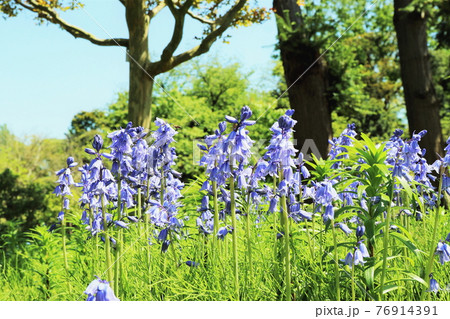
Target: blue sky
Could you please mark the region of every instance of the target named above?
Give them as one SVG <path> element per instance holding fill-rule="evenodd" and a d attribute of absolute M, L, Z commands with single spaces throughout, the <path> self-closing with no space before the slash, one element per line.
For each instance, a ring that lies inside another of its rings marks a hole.
<path fill-rule="evenodd" d="M 128 89 L 128 62 L 123 48 L 96 46 L 85 40 L 75 38 L 55 25 L 47 24 L 38 26 L 31 13 L 22 12 L 17 18 L 0 19 L 0 37 L 4 45 L 0 51 L 0 58 L 2 66 L 0 70 L 0 125 L 6 124 L 9 130 L 21 137 L 36 135 L 45 138 L 63 138 L 68 129 L 71 120 L 76 113 L 104 107 L 114 101 L 117 93 Z M 205 56 L 201 57 L 202 61 L 212 57 L 239 62 L 245 66 L 244 71 L 255 71 L 251 79 L 255 83 L 268 78 L 273 65 L 271 59 L 276 41 L 276 23 L 272 19 L 264 23 L 227 32 L 231 35 L 228 45 L 219 40 Z M 123 6 L 117 1 L 108 0 L 102 1 L 86 1 L 85 9 L 61 14 L 64 19 L 70 23 L 81 27 L 100 38 L 108 38 L 105 30 L 114 37 L 128 37 Z M 157 58 L 170 37 L 172 25 L 170 13 L 163 11 L 152 22 L 150 29 L 150 53 Z M 199 25 L 191 20 L 187 25 L 187 32 L 180 47 L 183 51 L 192 47 L 197 43 L 193 36 L 199 35 Z M 271 7 L 272 0 L 259 1 L 260 5 Z"/>

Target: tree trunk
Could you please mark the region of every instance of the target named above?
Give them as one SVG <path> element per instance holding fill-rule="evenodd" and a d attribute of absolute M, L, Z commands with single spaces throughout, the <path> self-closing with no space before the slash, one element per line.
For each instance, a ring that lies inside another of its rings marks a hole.
<path fill-rule="evenodd" d="M 129 92 L 128 115 L 129 120 L 136 126 L 138 125 L 150 129 L 152 117 L 151 111 L 152 95 L 154 81 L 153 80 L 154 75 L 148 75 L 145 71 L 149 62 L 148 34 L 150 19 L 146 7 L 146 1 L 127 0 L 126 9 L 126 17 L 129 33 L 129 39 L 128 58 L 130 67 L 129 80 Z"/>
<path fill-rule="evenodd" d="M 394 0 L 394 24 L 397 36 L 401 70 L 401 75 L 407 112 L 410 134 L 426 129 L 428 132 L 421 141 L 421 146 L 427 148 L 426 159 L 431 163 L 438 158 L 436 154 L 443 155 L 441 125 L 439 116 L 440 104 L 437 98 L 433 84 L 427 44 L 426 14 L 417 11 L 409 12 L 401 10 L 412 2 L 411 0 Z"/>
<path fill-rule="evenodd" d="M 303 22 L 301 16 L 301 12 L 296 0 L 274 0 L 273 5 L 276 13 L 280 52 L 284 70 L 286 82 L 289 89 L 288 94 L 291 108 L 295 110 L 293 117 L 298 122 L 295 128 L 294 137 L 297 141 L 297 148 L 307 151 L 303 145 L 311 138 L 321 155 L 324 159 L 328 153 L 329 145 L 328 141 L 332 138 L 331 114 L 326 97 L 328 83 L 327 78 L 327 67 L 325 62 L 321 57 L 307 72 L 307 70 L 320 55 L 319 50 L 312 45 L 302 32 Z M 297 82 L 297 80 L 306 70 L 306 72 Z M 291 25 L 294 30 L 289 30 Z"/>

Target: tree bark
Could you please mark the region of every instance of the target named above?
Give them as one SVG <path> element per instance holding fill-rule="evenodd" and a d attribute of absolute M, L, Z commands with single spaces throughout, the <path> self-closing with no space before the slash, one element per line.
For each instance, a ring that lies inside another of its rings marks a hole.
<path fill-rule="evenodd" d="M 304 35 L 301 30 L 303 23 L 300 8 L 295 0 L 274 0 L 273 4 L 277 18 L 277 24 L 279 39 L 279 47 L 287 85 L 289 89 L 288 94 L 291 108 L 295 110 L 293 117 L 298 122 L 295 128 L 294 137 L 297 141 L 297 148 L 301 149 L 306 140 L 312 139 L 317 147 L 322 157 L 327 157 L 329 146 L 329 140 L 332 136 L 331 115 L 326 95 L 328 85 L 327 74 L 327 67 L 325 61 L 321 58 L 311 67 L 320 55 L 319 51 Z M 293 30 L 287 31 L 285 27 L 291 25 Z"/>
<path fill-rule="evenodd" d="M 402 80 L 410 134 L 426 129 L 428 132 L 421 141 L 421 146 L 427 149 L 426 158 L 430 164 L 438 158 L 437 154 L 443 155 L 443 144 L 441 127 L 439 113 L 440 107 L 440 103 L 437 98 L 433 84 L 427 44 L 427 24 L 426 26 L 427 15 L 417 11 L 409 12 L 401 10 L 412 2 L 412 0 L 394 0 L 394 24 L 397 36 Z"/>
<path fill-rule="evenodd" d="M 130 69 L 129 70 L 129 92 L 128 115 L 129 120 L 136 126 L 138 125 L 150 129 L 152 116 L 151 111 L 152 95 L 154 80 L 154 75 L 150 74 L 146 71 L 149 61 L 148 31 L 149 29 L 150 18 L 147 12 L 145 0 L 135 1 L 137 0 L 128 0 L 126 7 L 126 17 L 129 33 L 129 42 L 128 55 Z"/>

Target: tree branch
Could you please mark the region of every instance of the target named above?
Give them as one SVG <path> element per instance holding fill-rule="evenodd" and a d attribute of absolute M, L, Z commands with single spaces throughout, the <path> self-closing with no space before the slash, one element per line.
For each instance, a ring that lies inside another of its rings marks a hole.
<path fill-rule="evenodd" d="M 211 26 L 212 30 L 201 42 L 201 43 L 193 48 L 178 55 L 165 60 L 162 59 L 157 62 L 153 62 L 148 65 L 148 72 L 155 75 L 169 71 L 180 64 L 200 55 L 209 51 L 212 44 L 219 37 L 220 37 L 231 24 L 240 10 L 244 7 L 246 0 L 240 0 L 223 16 L 218 18 Z"/>
<path fill-rule="evenodd" d="M 40 18 L 42 18 L 48 21 L 61 27 L 76 38 L 82 38 L 87 40 L 94 44 L 102 46 L 119 46 L 128 47 L 128 39 L 121 38 L 105 39 L 100 39 L 91 34 L 84 30 L 76 26 L 70 24 L 61 18 L 55 11 L 48 7 L 40 4 L 33 0 L 28 0 L 24 2 L 20 0 L 15 1 L 24 8 L 33 12 L 36 12 Z"/>
<path fill-rule="evenodd" d="M 151 20 L 156 14 L 158 14 L 165 6 L 166 8 L 166 4 L 165 1 L 161 1 L 156 7 L 151 10 L 149 10 L 149 15 Z"/>
<path fill-rule="evenodd" d="M 214 21 L 207 19 L 197 15 L 191 11 L 189 10 L 188 9 L 187 13 L 189 16 L 196 20 L 200 21 L 202 23 L 212 25 L 214 24 Z"/>
<path fill-rule="evenodd" d="M 170 41 L 164 49 L 161 56 L 161 62 L 164 63 L 168 61 L 172 58 L 173 54 L 178 47 L 182 39 L 183 35 L 184 24 L 187 11 L 194 1 L 195 0 L 186 0 L 185 4 L 178 9 L 176 8 L 174 3 L 170 0 L 165 0 L 166 5 L 168 6 L 172 14 L 175 19 L 175 23 L 173 32 L 172 37 Z"/>

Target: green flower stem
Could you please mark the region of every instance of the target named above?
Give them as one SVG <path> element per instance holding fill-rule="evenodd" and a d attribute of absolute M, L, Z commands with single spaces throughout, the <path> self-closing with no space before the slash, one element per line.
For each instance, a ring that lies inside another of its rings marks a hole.
<path fill-rule="evenodd" d="M 98 236 L 95 236 L 95 240 L 94 238 L 91 242 L 92 247 L 91 262 L 92 260 L 91 268 L 92 272 L 91 274 L 91 278 L 95 278 L 93 277 L 98 273 L 97 270 L 97 266 L 96 264 L 98 260 L 98 248 L 97 244 Z M 89 209 L 89 210 L 90 226 L 92 230 L 92 226 L 93 228 L 94 215 L 91 209 Z"/>
<path fill-rule="evenodd" d="M 394 178 L 391 182 L 389 193 L 389 204 L 386 210 L 385 227 L 383 239 L 383 257 L 382 270 L 380 282 L 379 293 L 379 300 L 382 301 L 383 297 L 384 286 L 386 273 L 389 242 L 390 227 L 391 219 L 391 203 L 393 199 L 394 187 L 395 185 Z"/>
<path fill-rule="evenodd" d="M 237 234 L 236 211 L 235 195 L 234 182 L 234 178 L 233 176 L 229 178 L 230 188 L 231 215 L 232 219 L 232 223 L 233 231 L 232 235 L 233 239 L 233 251 L 234 271 L 234 280 L 236 295 L 237 300 L 239 300 L 239 290 L 238 261 Z"/>
<path fill-rule="evenodd" d="M 64 216 L 61 222 L 62 242 L 63 254 L 65 273 L 66 271 L 66 276 L 69 293 L 70 295 L 72 291 L 72 289 L 69 279 L 68 281 L 69 274 L 69 270 L 67 253 L 66 242 L 66 220 L 65 216 Z M 64 201 L 64 196 L 63 199 L 63 203 Z M 64 208 L 61 209 L 64 211 Z"/>
<path fill-rule="evenodd" d="M 119 296 L 119 278 L 121 278 L 120 274 L 119 274 L 121 266 L 121 262 L 120 258 L 121 254 L 122 238 L 123 233 L 122 229 L 119 229 L 118 232 L 116 247 L 116 256 L 114 264 L 115 269 L 114 273 L 115 277 L 114 282 L 114 291 L 116 296 Z M 118 199 L 117 216 L 120 221 L 122 217 L 121 212 L 121 183 L 120 176 L 119 174 L 118 181 Z"/>
<path fill-rule="evenodd" d="M 141 195 L 141 187 L 138 187 L 138 192 L 137 209 L 137 216 L 138 220 L 141 220 L 142 216 L 142 207 L 141 200 L 142 202 Z M 138 237 L 140 237 L 141 233 L 140 223 L 139 222 L 138 233 Z"/>
<path fill-rule="evenodd" d="M 430 275 L 432 272 L 434 261 L 434 256 L 436 248 L 437 234 L 437 230 L 439 225 L 439 221 L 441 213 L 441 195 L 442 191 L 443 173 L 443 167 L 441 167 L 439 179 L 439 182 L 437 198 L 437 205 L 435 217 L 433 230 L 429 246 L 429 257 L 426 268 L 424 280 L 427 282 L 427 286 L 422 292 L 421 296 L 421 300 L 423 301 L 430 282 Z"/>
<path fill-rule="evenodd" d="M 291 298 L 291 280 L 290 249 L 290 245 L 289 222 L 287 208 L 286 196 L 281 196 L 281 209 L 282 219 L 284 222 L 284 234 L 283 238 L 284 242 L 284 249 L 285 271 L 285 281 L 286 289 L 285 300 L 290 302 Z"/>
<path fill-rule="evenodd" d="M 106 264 L 107 281 L 111 283 L 112 283 L 114 278 L 113 275 L 112 267 L 111 263 L 110 246 L 110 242 L 108 230 L 108 224 L 106 218 L 106 209 L 105 204 L 103 198 L 102 200 L 102 214 L 104 230 L 103 233 L 104 233 L 105 243 Z"/>
<path fill-rule="evenodd" d="M 274 211 L 273 216 L 273 230 L 274 234 L 273 239 L 274 237 L 273 252 L 273 270 L 277 291 L 279 290 L 280 282 L 278 268 L 278 241 L 277 236 L 278 232 L 277 215 Z M 277 179 L 274 175 L 273 184 L 273 188 L 275 194 L 277 187 Z"/>
<path fill-rule="evenodd" d="M 333 224 L 335 220 L 331 220 L 331 226 L 333 239 L 334 249 L 334 257 L 335 271 L 335 275 L 336 295 L 336 300 L 340 302 L 340 276 L 339 269 L 337 245 L 337 238 L 335 228 Z"/>
<path fill-rule="evenodd" d="M 246 219 L 246 227 L 247 247 L 247 254 L 248 268 L 248 272 L 251 276 L 253 273 L 252 266 L 253 262 L 252 257 L 252 251 L 251 247 L 252 243 L 251 238 L 251 230 L 250 205 L 250 193 L 248 192 L 247 196 L 247 200 Z"/>
<path fill-rule="evenodd" d="M 352 301 L 355 301 L 355 277 L 354 272 L 355 264 L 354 266 L 355 256 L 355 252 L 353 255 L 353 258 L 351 270 L 351 285 Z"/>
<path fill-rule="evenodd" d="M 161 167 L 161 171 L 160 192 L 160 201 L 161 207 L 164 203 L 164 199 L 165 185 L 165 180 L 164 171 L 163 167 Z"/>
<path fill-rule="evenodd" d="M 217 186 L 217 182 L 213 181 L 212 183 L 213 199 L 214 217 L 213 236 L 215 239 L 219 228 L 219 216 L 218 203 Z"/>
<path fill-rule="evenodd" d="M 144 244 L 146 248 L 147 254 L 146 252 L 147 262 L 147 267 L 148 281 L 150 288 L 152 284 L 151 273 L 151 247 L 148 241 L 150 237 L 150 218 L 149 214 L 145 214 L 145 233 Z"/>

